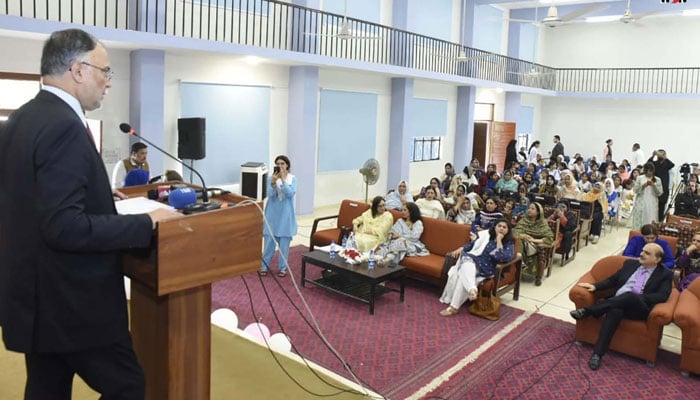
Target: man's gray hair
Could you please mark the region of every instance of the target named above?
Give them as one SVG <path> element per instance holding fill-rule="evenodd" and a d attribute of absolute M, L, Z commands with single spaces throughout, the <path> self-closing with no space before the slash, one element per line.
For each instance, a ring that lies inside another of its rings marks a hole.
<path fill-rule="evenodd" d="M 41 76 L 57 76 L 66 72 L 75 61 L 82 60 L 87 53 L 95 49 L 99 41 L 93 36 L 84 31 L 77 29 L 69 29 L 65 30 L 53 32 L 44 44 L 41 61 Z"/>

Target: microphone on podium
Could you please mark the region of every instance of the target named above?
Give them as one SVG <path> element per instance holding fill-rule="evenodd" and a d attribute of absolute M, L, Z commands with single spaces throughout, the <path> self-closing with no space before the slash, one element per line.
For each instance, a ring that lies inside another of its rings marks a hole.
<path fill-rule="evenodd" d="M 169 153 L 145 138 L 137 134 L 135 130 L 127 123 L 121 123 L 119 126 L 121 131 L 127 134 L 137 137 L 159 151 L 177 162 L 184 167 L 185 167 L 197 175 L 202 185 L 202 203 L 198 203 L 193 205 L 186 201 L 187 207 L 185 210 L 186 213 L 190 213 L 206 211 L 217 209 L 221 206 L 219 203 L 209 202 L 209 191 L 207 188 L 203 178 L 200 173 L 193 168 L 187 165 L 179 159 Z"/>

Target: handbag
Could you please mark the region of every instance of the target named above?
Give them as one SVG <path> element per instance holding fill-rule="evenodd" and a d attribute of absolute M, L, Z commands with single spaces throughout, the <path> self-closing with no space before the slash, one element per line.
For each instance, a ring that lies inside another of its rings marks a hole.
<path fill-rule="evenodd" d="M 527 256 L 533 256 L 539 253 L 539 249 L 536 245 L 532 243 L 527 241 L 523 241 L 524 251 Z"/>
<path fill-rule="evenodd" d="M 489 291 L 479 288 L 478 296 L 476 300 L 470 305 L 468 310 L 472 314 L 492 321 L 497 320 L 500 318 L 501 301 L 499 297 L 494 295 Z"/>

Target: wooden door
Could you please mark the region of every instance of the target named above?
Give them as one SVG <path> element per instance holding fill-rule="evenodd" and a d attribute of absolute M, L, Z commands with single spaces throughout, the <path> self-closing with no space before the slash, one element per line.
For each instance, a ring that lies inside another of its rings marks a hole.
<path fill-rule="evenodd" d="M 489 123 L 485 122 L 474 122 L 474 131 L 473 148 L 471 157 L 472 161 L 475 158 L 479 160 L 481 166 L 485 167 L 487 152 L 488 135 Z"/>
<path fill-rule="evenodd" d="M 489 135 L 489 163 L 495 164 L 498 171 L 502 171 L 503 169 L 506 156 L 506 148 L 509 142 L 515 139 L 516 133 L 516 124 L 513 122 L 494 122 L 491 123 L 491 127 Z"/>

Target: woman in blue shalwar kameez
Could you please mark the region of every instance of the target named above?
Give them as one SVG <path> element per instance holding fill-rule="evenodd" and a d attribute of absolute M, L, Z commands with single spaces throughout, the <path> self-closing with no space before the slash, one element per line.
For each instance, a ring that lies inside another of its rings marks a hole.
<path fill-rule="evenodd" d="M 268 198 L 265 208 L 265 217 L 267 221 L 263 228 L 264 247 L 263 256 L 263 263 L 259 272 L 260 276 L 266 276 L 273 256 L 275 252 L 275 240 L 279 246 L 280 256 L 278 260 L 278 277 L 286 276 L 288 267 L 287 260 L 289 253 L 290 242 L 297 231 L 297 224 L 295 214 L 295 196 L 297 189 L 297 178 L 288 172 L 291 166 L 288 156 L 280 155 L 275 158 L 275 164 L 280 170 L 275 172 L 268 178 L 267 187 Z"/>
<path fill-rule="evenodd" d="M 479 232 L 478 237 L 449 254 L 453 257 L 459 257 L 457 263 L 448 270 L 448 279 L 441 297 L 439 301 L 449 306 L 439 313 L 443 316 L 451 316 L 456 315 L 460 307 L 468 300 L 475 300 L 477 296 L 477 287 L 480 282 L 487 278 L 494 276 L 497 264 L 510 261 L 513 257 L 515 250 L 515 245 L 512 230 L 508 220 L 501 218 L 488 230 Z"/>

